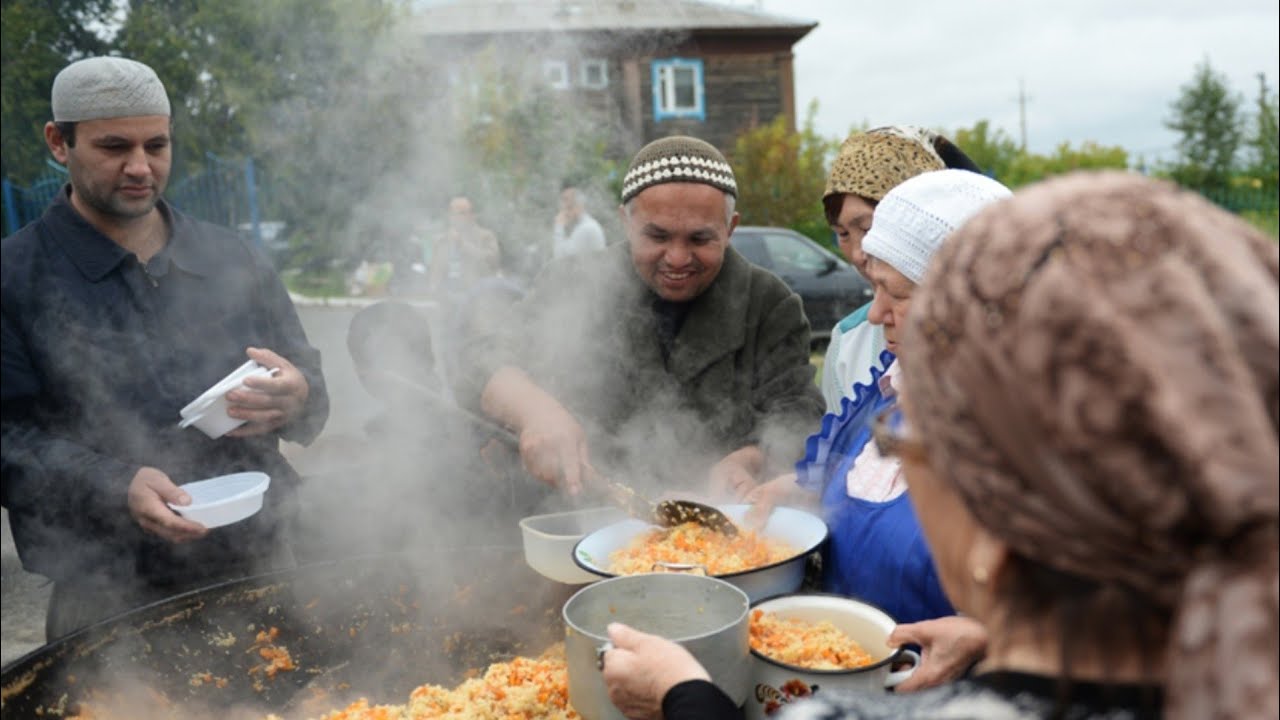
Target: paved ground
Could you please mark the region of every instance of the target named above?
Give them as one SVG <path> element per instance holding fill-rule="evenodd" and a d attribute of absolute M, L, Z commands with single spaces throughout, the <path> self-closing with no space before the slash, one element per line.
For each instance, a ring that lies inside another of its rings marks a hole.
<path fill-rule="evenodd" d="M 6 663 L 44 644 L 44 614 L 51 586 L 44 577 L 23 572 L 14 547 L 9 526 L 7 511 L 3 511 L 0 521 L 3 526 L 0 541 L 0 625 L 0 662 Z"/>
<path fill-rule="evenodd" d="M 317 470 L 318 458 L 332 456 L 331 448 L 351 445 L 359 435 L 365 422 L 378 410 L 375 402 L 360 386 L 345 345 L 347 327 L 358 306 L 299 306 L 299 313 L 311 341 L 322 353 L 326 379 L 328 383 L 332 409 L 330 420 L 320 438 L 309 448 L 288 444 L 285 452 L 303 474 Z M 14 548 L 6 510 L 1 518 L 3 523 L 0 556 L 0 662 L 5 664 L 44 644 L 44 615 L 51 587 L 48 579 L 23 571 Z"/>

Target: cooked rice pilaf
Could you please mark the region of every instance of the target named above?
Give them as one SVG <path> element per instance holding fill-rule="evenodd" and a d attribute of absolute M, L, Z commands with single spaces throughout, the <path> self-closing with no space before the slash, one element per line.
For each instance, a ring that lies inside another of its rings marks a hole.
<path fill-rule="evenodd" d="M 568 704 L 567 671 L 563 643 L 557 643 L 537 658 L 518 657 L 508 662 L 491 664 L 483 676 L 467 680 L 452 690 L 434 685 L 423 685 L 412 691 L 408 704 L 371 706 L 364 699 L 322 716 L 320 720 L 576 720 L 580 717 Z"/>
<path fill-rule="evenodd" d="M 749 629 L 750 646 L 754 650 L 774 660 L 798 667 L 822 670 L 853 669 L 871 664 L 872 658 L 860 645 L 828 621 L 813 622 L 781 617 L 774 613 L 756 609 L 751 614 Z"/>
<path fill-rule="evenodd" d="M 627 545 L 610 554 L 608 570 L 616 575 L 629 575 L 653 572 L 657 563 L 702 565 L 710 575 L 728 574 L 757 568 L 786 560 L 798 554 L 798 550 L 779 540 L 763 537 L 756 532 L 740 528 L 734 537 L 693 522 L 688 522 L 672 528 L 656 528 L 640 534 Z"/>

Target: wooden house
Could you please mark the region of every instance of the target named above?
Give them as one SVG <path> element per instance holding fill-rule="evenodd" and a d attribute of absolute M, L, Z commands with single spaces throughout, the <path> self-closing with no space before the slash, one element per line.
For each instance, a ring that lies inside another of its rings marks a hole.
<path fill-rule="evenodd" d="M 462 0 L 419 6 L 416 12 L 419 32 L 435 57 L 446 56 L 453 62 L 455 75 L 488 54 L 513 59 L 529 82 L 539 82 L 556 91 L 557 102 L 566 113 L 581 114 L 605 129 L 613 153 L 624 158 L 648 140 L 675 134 L 692 134 L 728 151 L 741 131 L 784 114 L 794 128 L 796 114 L 792 47 L 816 26 L 815 22 L 782 17 L 745 6 L 693 0 Z"/>

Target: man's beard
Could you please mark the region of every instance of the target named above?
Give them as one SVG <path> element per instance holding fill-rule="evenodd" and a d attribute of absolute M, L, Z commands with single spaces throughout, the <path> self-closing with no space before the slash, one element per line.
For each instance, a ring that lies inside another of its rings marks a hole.
<path fill-rule="evenodd" d="M 74 192 L 88 205 L 98 212 L 111 217 L 129 220 L 141 218 L 150 213 L 156 207 L 162 188 L 156 187 L 154 192 L 148 199 L 130 202 L 113 190 L 103 193 L 94 188 L 87 188 L 73 178 L 72 183 Z"/>

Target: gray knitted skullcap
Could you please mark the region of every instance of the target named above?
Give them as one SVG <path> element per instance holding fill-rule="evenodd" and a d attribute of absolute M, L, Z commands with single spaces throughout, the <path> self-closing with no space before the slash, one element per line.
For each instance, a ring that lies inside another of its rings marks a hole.
<path fill-rule="evenodd" d="M 54 122 L 75 122 L 99 119 L 157 115 L 170 116 L 171 110 L 165 89 L 155 72 L 148 66 L 137 61 L 116 57 L 93 57 L 72 63 L 59 72 L 53 83 L 51 100 Z"/>
<path fill-rule="evenodd" d="M 645 189 L 655 185 L 673 182 L 700 183 L 710 185 L 736 197 L 737 187 L 733 171 L 722 154 L 707 142 L 689 136 L 671 136 L 653 141 L 644 147 L 637 153 L 624 177 L 621 200 L 625 204 Z"/>

